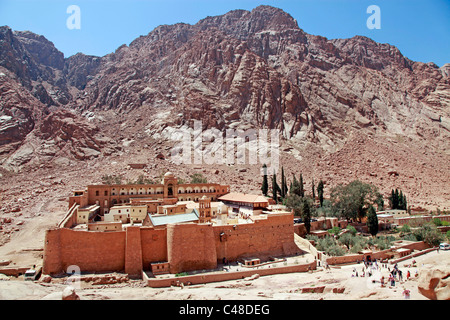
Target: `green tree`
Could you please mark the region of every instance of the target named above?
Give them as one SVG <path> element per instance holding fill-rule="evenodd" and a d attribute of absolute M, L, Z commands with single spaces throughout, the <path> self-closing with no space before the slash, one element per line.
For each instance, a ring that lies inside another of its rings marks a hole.
<path fill-rule="evenodd" d="M 304 185 L 302 173 L 300 173 L 299 184 L 299 192 L 301 197 L 304 197 Z"/>
<path fill-rule="evenodd" d="M 338 242 L 346 246 L 348 250 L 354 243 L 354 238 L 351 233 L 348 232 L 343 234 L 339 237 Z"/>
<path fill-rule="evenodd" d="M 376 196 L 376 198 L 375 203 L 376 201 L 378 211 L 382 211 L 384 208 L 384 201 L 383 196 L 382 194 L 378 192 Z"/>
<path fill-rule="evenodd" d="M 266 196 L 268 195 L 268 190 L 269 190 L 267 174 L 267 167 L 265 163 L 263 166 L 263 180 L 261 188 L 262 193 Z"/>
<path fill-rule="evenodd" d="M 300 182 L 295 178 L 295 175 L 293 175 L 293 180 L 291 184 L 291 187 L 289 192 L 292 196 L 294 194 L 300 196 L 298 197 L 303 197 L 302 193 L 301 192 Z"/>
<path fill-rule="evenodd" d="M 423 241 L 433 246 L 437 246 L 438 245 L 443 241 L 444 237 L 442 234 L 433 223 L 427 223 L 414 230 L 413 234 L 416 238 L 417 241 Z"/>
<path fill-rule="evenodd" d="M 395 191 L 394 204 L 394 209 L 399 209 L 399 191 L 396 187 Z"/>
<path fill-rule="evenodd" d="M 399 191 L 398 204 L 398 209 L 404 209 L 404 203 L 403 205 L 404 198 L 402 190 Z"/>
<path fill-rule="evenodd" d="M 364 183 L 358 180 L 355 180 L 346 185 L 341 184 L 332 189 L 331 194 L 332 210 L 334 214 L 349 219 L 357 219 L 361 220 L 366 214 L 367 210 L 375 201 L 378 190 L 374 185 Z"/>
<path fill-rule="evenodd" d="M 372 205 L 370 205 L 368 210 L 367 217 L 367 224 L 369 232 L 373 236 L 375 236 L 378 232 L 378 220 L 375 209 Z"/>
<path fill-rule="evenodd" d="M 296 194 L 294 193 L 290 193 L 285 199 L 283 202 L 285 206 L 294 211 L 294 216 L 301 216 L 302 212 L 302 198 Z"/>
<path fill-rule="evenodd" d="M 321 208 L 323 205 L 324 196 L 323 198 L 324 187 L 324 184 L 322 180 L 320 180 L 317 187 L 317 191 L 319 199 L 320 205 Z"/>
<path fill-rule="evenodd" d="M 312 180 L 312 197 L 314 203 L 315 201 L 315 192 L 314 177 Z"/>
<path fill-rule="evenodd" d="M 300 216 L 304 223 L 308 234 L 310 232 L 312 212 L 310 202 L 312 200 L 306 197 L 301 197 L 294 193 L 288 195 L 284 201 L 284 203 L 288 208 L 293 210 L 295 216 Z"/>
<path fill-rule="evenodd" d="M 391 191 L 391 193 L 389 197 L 389 204 L 391 209 L 394 209 L 394 204 L 395 192 L 393 188 Z"/>
<path fill-rule="evenodd" d="M 311 221 L 311 210 L 309 202 L 309 199 L 303 197 L 302 204 L 302 219 L 304 223 L 307 233 L 310 233 Z"/>
<path fill-rule="evenodd" d="M 272 181 L 272 197 L 275 202 L 278 203 L 278 192 L 279 194 L 281 190 L 277 182 L 276 174 L 274 173 L 273 172 Z"/>
<path fill-rule="evenodd" d="M 284 167 L 282 167 L 281 178 L 281 183 L 280 196 L 284 199 L 286 196 L 287 189 L 285 177 L 284 171 Z"/>

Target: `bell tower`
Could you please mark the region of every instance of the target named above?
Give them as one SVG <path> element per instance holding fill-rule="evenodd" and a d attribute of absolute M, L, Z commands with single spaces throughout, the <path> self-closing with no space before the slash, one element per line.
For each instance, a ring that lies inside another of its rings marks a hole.
<path fill-rule="evenodd" d="M 204 196 L 200 199 L 199 200 L 199 222 L 202 223 L 206 223 L 211 222 L 211 199 L 208 197 Z"/>
<path fill-rule="evenodd" d="M 178 181 L 175 177 L 172 172 L 167 172 L 164 176 L 162 183 L 164 186 L 164 198 L 177 198 L 178 194 Z"/>

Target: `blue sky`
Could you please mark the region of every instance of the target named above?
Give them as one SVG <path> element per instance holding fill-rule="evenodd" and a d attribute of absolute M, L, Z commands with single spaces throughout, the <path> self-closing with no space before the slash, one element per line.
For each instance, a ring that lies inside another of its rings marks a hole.
<path fill-rule="evenodd" d="M 134 0 L 16 0 L 0 0 L 0 25 L 8 25 L 14 30 L 28 30 L 46 37 L 67 57 L 78 52 L 100 56 L 113 52 L 122 44 L 128 44 L 140 35 L 145 35 L 159 25 L 181 22 L 193 24 L 208 16 L 220 15 L 235 9 L 251 10 L 261 4 L 271 5 L 282 9 L 292 15 L 305 32 L 330 38 L 349 38 L 356 35 L 364 35 L 376 41 L 397 46 L 404 55 L 412 60 L 426 62 L 433 62 L 440 66 L 450 62 L 450 0 L 269 0 L 264 1 L 256 0 Z M 70 15 L 66 12 L 69 5 L 78 5 L 81 11 L 81 29 L 67 29 L 66 22 Z M 369 5 L 378 5 L 381 12 L 381 29 L 367 29 L 366 22 L 370 15 L 366 11 Z"/>

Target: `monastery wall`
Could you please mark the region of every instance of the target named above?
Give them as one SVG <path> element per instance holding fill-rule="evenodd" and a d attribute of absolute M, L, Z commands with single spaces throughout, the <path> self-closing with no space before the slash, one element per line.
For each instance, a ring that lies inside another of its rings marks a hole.
<path fill-rule="evenodd" d="M 44 259 L 43 272 L 46 274 L 53 274 L 65 272 L 70 265 L 77 265 L 81 271 L 97 271 L 101 272 L 124 271 L 125 253 L 125 231 L 105 232 L 82 231 L 63 228 L 58 229 L 47 230 L 44 248 Z"/>
<path fill-rule="evenodd" d="M 139 274 L 141 270 L 150 270 L 150 263 L 168 261 L 171 273 L 203 269 L 214 269 L 223 258 L 232 261 L 246 257 L 267 258 L 271 256 L 283 256 L 301 252 L 295 244 L 292 214 L 271 214 L 265 219 L 258 219 L 253 223 L 236 225 L 214 226 L 207 224 L 179 224 L 169 225 L 165 228 L 139 227 L 129 227 L 124 231 L 99 232 L 93 231 L 83 231 L 64 228 L 47 230 L 44 251 L 44 273 L 53 274 L 66 271 L 68 266 L 73 265 L 79 266 L 82 272 L 124 272 L 134 275 Z"/>
<path fill-rule="evenodd" d="M 167 252 L 167 232 L 166 228 L 155 229 L 151 227 L 140 227 L 141 235 L 142 261 L 144 270 L 151 270 L 150 263 L 155 262 L 159 262 L 168 261 Z"/>
<path fill-rule="evenodd" d="M 170 273 L 178 273 L 184 271 L 189 271 L 203 269 L 212 269 L 217 267 L 217 258 L 216 249 L 214 245 L 214 235 L 212 227 L 207 224 L 172 224 L 167 226 L 167 249 L 168 261 L 170 265 Z"/>
<path fill-rule="evenodd" d="M 252 257 L 267 258 L 271 256 L 289 255 L 298 251 L 294 241 L 294 234 L 292 214 L 271 214 L 265 219 L 256 220 L 255 223 L 249 224 L 218 226 L 213 226 L 215 243 L 218 261 L 222 261 L 223 257 L 230 261 L 246 257 Z"/>

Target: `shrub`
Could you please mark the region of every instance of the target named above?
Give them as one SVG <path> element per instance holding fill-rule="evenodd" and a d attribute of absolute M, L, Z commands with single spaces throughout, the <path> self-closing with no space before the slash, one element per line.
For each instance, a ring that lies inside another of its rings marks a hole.
<path fill-rule="evenodd" d="M 342 256 L 346 254 L 346 250 L 341 247 L 335 244 L 327 248 L 328 249 L 324 252 L 328 255 L 333 256 Z"/>
<path fill-rule="evenodd" d="M 357 253 L 361 251 L 362 249 L 363 251 L 363 249 L 360 243 L 356 243 L 350 250 L 351 253 Z"/>
<path fill-rule="evenodd" d="M 426 224 L 425 224 L 421 227 L 416 229 L 413 233 L 416 238 L 417 241 L 424 241 L 424 242 L 434 246 L 438 245 L 443 241 L 444 237 L 434 224 L 435 223 L 428 223 Z"/>
<path fill-rule="evenodd" d="M 401 232 L 403 233 L 407 233 L 411 232 L 411 229 L 409 225 L 407 224 L 403 225 L 400 229 Z"/>
<path fill-rule="evenodd" d="M 336 226 L 328 230 L 328 233 L 335 235 L 339 234 L 339 233 L 341 229 L 338 227 Z"/>
<path fill-rule="evenodd" d="M 357 232 L 356 228 L 350 225 L 349 225 L 345 228 L 348 229 L 350 233 L 354 236 L 355 236 Z"/>
<path fill-rule="evenodd" d="M 374 240 L 374 244 L 376 245 L 379 250 L 384 250 L 390 248 L 392 242 L 395 241 L 395 237 L 391 236 L 381 236 L 383 237 L 378 237 Z"/>
<path fill-rule="evenodd" d="M 346 233 L 342 235 L 341 235 L 338 240 L 339 243 L 345 245 L 348 249 L 349 247 L 354 245 L 354 238 L 351 233 Z"/>

